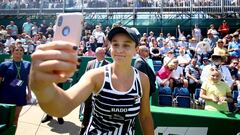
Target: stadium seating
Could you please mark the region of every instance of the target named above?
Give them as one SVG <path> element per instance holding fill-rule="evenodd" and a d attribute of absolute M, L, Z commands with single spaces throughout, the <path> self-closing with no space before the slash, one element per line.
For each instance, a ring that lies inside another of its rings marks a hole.
<path fill-rule="evenodd" d="M 162 66 L 162 61 L 154 60 L 153 63 L 154 70 L 155 72 L 159 71 Z"/>
<path fill-rule="evenodd" d="M 162 106 L 172 106 L 172 101 L 173 101 L 171 89 L 170 87 L 163 87 L 159 86 L 158 89 L 159 87 L 159 105 Z"/>
<path fill-rule="evenodd" d="M 16 130 L 16 125 L 13 124 L 14 120 L 15 112 L 15 105 L 7 104 L 0 104 L 0 135 L 14 135 Z"/>
<path fill-rule="evenodd" d="M 175 87 L 173 93 L 173 98 L 174 96 L 173 103 L 174 101 L 174 106 L 179 107 L 190 108 L 191 106 L 191 101 L 190 94 L 188 89 L 183 87 Z"/>

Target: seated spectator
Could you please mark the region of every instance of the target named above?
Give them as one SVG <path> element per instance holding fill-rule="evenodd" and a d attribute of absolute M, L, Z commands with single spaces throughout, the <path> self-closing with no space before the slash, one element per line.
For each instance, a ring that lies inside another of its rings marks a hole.
<path fill-rule="evenodd" d="M 195 56 L 195 50 L 198 42 L 194 37 L 190 39 L 189 42 L 189 50 L 192 56 Z"/>
<path fill-rule="evenodd" d="M 240 33 L 237 32 L 233 33 L 233 39 L 230 43 L 229 41 L 228 50 L 230 58 L 230 60 L 235 58 L 239 58 L 240 56 L 240 43 L 239 34 Z"/>
<path fill-rule="evenodd" d="M 208 57 L 209 54 L 212 50 L 210 44 L 208 43 L 208 39 L 205 38 L 204 40 L 199 42 L 198 44 L 197 42 L 197 45 L 195 49 L 195 52 L 199 61 L 202 61 L 203 57 Z"/>
<path fill-rule="evenodd" d="M 208 57 L 204 57 L 202 61 L 203 63 L 200 67 L 200 68 L 202 71 L 204 67 L 210 64 L 210 59 L 209 61 Z"/>
<path fill-rule="evenodd" d="M 156 75 L 156 79 L 159 85 L 164 86 L 169 86 L 169 80 L 171 76 L 171 74 L 174 69 L 176 69 L 178 62 L 176 58 L 175 60 L 174 56 L 172 59 L 167 62 L 167 63 L 163 65 L 159 71 L 158 71 Z"/>
<path fill-rule="evenodd" d="M 198 88 L 202 87 L 201 86 L 200 76 L 201 74 L 201 69 L 198 67 L 197 62 L 197 58 L 194 58 L 190 61 L 192 62 L 188 65 L 187 65 L 185 69 L 186 77 L 188 80 L 188 84 L 189 82 L 188 86 L 189 92 L 193 95 L 194 92 L 195 94 L 195 89 Z"/>
<path fill-rule="evenodd" d="M 163 65 L 173 58 L 174 57 L 174 53 L 173 50 L 169 50 L 166 54 L 163 60 Z"/>
<path fill-rule="evenodd" d="M 169 85 L 172 90 L 175 88 L 173 87 L 186 87 L 187 89 L 188 85 L 188 82 L 185 78 L 184 76 L 183 69 L 180 65 L 179 67 L 177 62 L 179 61 L 175 61 L 176 67 L 172 72 L 169 82 Z"/>
<path fill-rule="evenodd" d="M 238 69 L 238 63 L 239 65 L 238 59 L 232 59 L 230 64 L 227 66 L 229 70 L 234 81 L 233 80 L 233 84 L 231 88 L 233 89 L 231 90 L 237 90 L 238 89 L 237 86 L 237 81 L 239 80 Z"/>
<path fill-rule="evenodd" d="M 185 67 L 186 66 L 190 63 L 191 59 L 189 55 L 185 53 L 185 49 L 181 48 L 179 51 L 179 56 L 177 56 L 177 61 L 178 59 L 179 64 L 181 67 Z"/>
<path fill-rule="evenodd" d="M 157 44 L 158 43 L 154 43 L 152 47 L 150 47 L 150 57 L 154 60 L 162 60 L 161 53 L 161 51 Z"/>
<path fill-rule="evenodd" d="M 220 72 L 216 68 L 212 67 L 211 69 L 210 67 L 209 73 L 208 80 L 204 82 L 201 88 L 200 97 L 205 100 L 205 110 L 218 111 L 229 111 L 228 104 L 227 102 L 232 102 L 231 91 L 227 84 L 221 80 L 222 77 Z"/>
<path fill-rule="evenodd" d="M 214 49 L 214 54 L 218 54 L 227 56 L 228 54 L 228 52 L 226 48 L 224 48 L 224 43 L 222 39 L 218 39 L 216 47 Z"/>
<path fill-rule="evenodd" d="M 204 67 L 202 71 L 201 76 L 200 78 L 202 83 L 206 81 L 207 81 L 207 79 L 209 75 L 209 68 L 210 70 L 213 66 L 217 68 L 220 72 L 222 77 L 222 81 L 227 83 L 229 87 L 231 87 L 233 83 L 233 80 L 230 73 L 229 69 L 224 65 L 223 64 L 225 60 L 225 56 L 224 56 L 217 54 L 213 54 L 211 57 L 211 59 L 212 63 Z"/>
<path fill-rule="evenodd" d="M 87 53 L 86 51 L 84 54 L 84 56 L 90 56 L 94 57 L 95 56 L 95 52 L 92 50 L 91 46 L 86 46 Z"/>

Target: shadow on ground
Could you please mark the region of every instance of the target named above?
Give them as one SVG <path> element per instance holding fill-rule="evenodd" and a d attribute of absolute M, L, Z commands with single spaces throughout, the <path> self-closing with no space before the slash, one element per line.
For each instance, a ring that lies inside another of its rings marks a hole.
<path fill-rule="evenodd" d="M 63 122 L 65 123 L 61 125 L 59 124 L 58 124 L 57 120 L 51 120 L 47 125 L 50 127 L 52 127 L 51 131 L 57 133 L 62 134 L 69 133 L 69 135 L 78 135 L 80 130 L 80 127 L 78 126 L 74 123 L 67 121 Z"/>

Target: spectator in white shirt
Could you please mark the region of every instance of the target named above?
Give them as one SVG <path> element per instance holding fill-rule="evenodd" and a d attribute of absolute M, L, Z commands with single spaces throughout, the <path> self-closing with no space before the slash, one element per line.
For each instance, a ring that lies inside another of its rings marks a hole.
<path fill-rule="evenodd" d="M 207 79 L 207 78 L 209 74 L 209 72 L 208 72 L 210 68 L 214 66 L 215 67 L 219 70 L 222 75 L 222 79 L 221 80 L 227 83 L 229 87 L 231 87 L 233 83 L 233 80 L 229 70 L 225 65 L 222 65 L 222 64 L 225 60 L 225 56 L 222 56 L 218 54 L 213 54 L 211 57 L 212 64 L 210 64 L 204 67 L 200 78 L 202 83 L 208 80 Z"/>
<path fill-rule="evenodd" d="M 187 66 L 190 62 L 191 60 L 190 56 L 189 55 L 185 53 L 185 48 L 184 50 L 183 48 L 179 50 L 179 56 L 177 56 L 178 61 L 180 66 L 183 67 Z"/>

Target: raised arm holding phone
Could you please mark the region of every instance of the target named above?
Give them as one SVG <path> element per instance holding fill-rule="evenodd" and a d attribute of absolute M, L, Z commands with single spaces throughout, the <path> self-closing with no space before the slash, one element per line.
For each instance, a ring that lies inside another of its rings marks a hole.
<path fill-rule="evenodd" d="M 86 100 L 92 92 L 93 94 L 93 114 L 86 130 L 85 134 L 116 134 L 135 134 L 135 125 L 134 127 L 136 116 L 139 116 L 140 123 L 142 127 L 142 130 L 145 135 L 153 135 L 154 133 L 152 117 L 150 112 L 149 95 L 149 81 L 146 75 L 131 66 L 132 58 L 135 54 L 138 46 L 138 41 L 139 41 L 135 32 L 129 28 L 117 27 L 109 32 L 108 37 L 111 47 L 111 55 L 114 61 L 113 63 L 102 67 L 90 70 L 82 76 L 78 83 L 77 83 L 66 91 L 65 91 L 56 85 L 57 83 L 66 81 L 68 77 L 72 76 L 76 69 L 78 62 L 76 48 L 77 50 L 76 44 L 64 41 L 56 41 L 43 45 L 38 46 L 36 50 L 32 55 L 32 65 L 30 73 L 30 87 L 35 93 L 42 109 L 53 116 L 62 117 L 68 114 L 82 102 Z"/>

